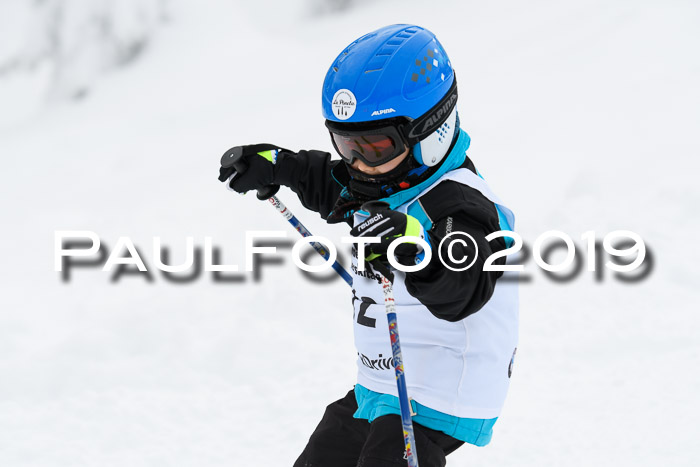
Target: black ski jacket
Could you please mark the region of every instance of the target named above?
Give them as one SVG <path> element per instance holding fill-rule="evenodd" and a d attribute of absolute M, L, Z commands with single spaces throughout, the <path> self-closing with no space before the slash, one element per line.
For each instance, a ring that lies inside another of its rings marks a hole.
<path fill-rule="evenodd" d="M 426 306 L 434 316 L 450 321 L 458 321 L 480 310 L 493 294 L 496 281 L 503 273 L 497 272 L 482 272 L 484 262 L 492 253 L 506 248 L 503 237 L 487 243 L 485 236 L 500 229 L 497 211 L 493 203 L 483 196 L 478 190 L 454 181 L 444 181 L 421 197 L 421 203 L 433 222 L 433 226 L 428 233 L 431 246 L 435 248 L 449 231 L 459 231 L 469 233 L 478 243 L 478 256 L 473 266 L 465 271 L 451 271 L 442 264 L 435 250 L 428 266 L 418 272 L 407 273 L 405 282 L 408 292 Z M 319 213 L 324 220 L 329 216 L 343 188 L 350 178 L 344 163 L 339 160 L 332 160 L 329 153 L 314 150 L 302 151 L 296 153 L 281 151 L 278 155 L 274 171 L 274 183 L 292 188 L 306 208 Z M 454 258 L 460 258 L 470 251 L 460 251 L 461 245 L 453 247 Z M 463 166 L 476 173 L 476 168 L 468 156 Z M 504 264 L 504 258 L 500 258 L 494 264 Z M 448 258 L 447 251 L 442 251 L 442 258 Z"/>

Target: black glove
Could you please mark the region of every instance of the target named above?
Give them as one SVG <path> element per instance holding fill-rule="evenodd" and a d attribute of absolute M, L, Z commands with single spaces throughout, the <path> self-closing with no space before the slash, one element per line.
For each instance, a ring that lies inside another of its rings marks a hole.
<path fill-rule="evenodd" d="M 218 179 L 222 182 L 227 182 L 229 187 L 236 192 L 243 193 L 252 190 L 258 190 L 258 198 L 262 200 L 267 199 L 276 194 L 279 189 L 279 185 L 274 184 L 274 166 L 279 149 L 285 150 L 275 145 L 267 144 L 254 144 L 256 145 L 238 146 L 234 147 L 225 152 L 221 159 L 221 165 Z"/>
<path fill-rule="evenodd" d="M 397 238 L 403 236 L 415 236 L 425 239 L 426 235 L 418 219 L 410 215 L 391 210 L 386 202 L 372 201 L 364 204 L 361 208 L 371 215 L 364 221 L 353 228 L 350 232 L 353 237 L 379 237 L 382 242 L 365 245 L 365 260 L 386 277 L 393 281 L 393 276 L 390 272 L 387 255 L 389 245 Z M 410 266 L 417 264 L 423 257 L 423 248 L 420 244 L 407 242 L 398 245 L 394 252 L 397 262 L 403 265 Z"/>

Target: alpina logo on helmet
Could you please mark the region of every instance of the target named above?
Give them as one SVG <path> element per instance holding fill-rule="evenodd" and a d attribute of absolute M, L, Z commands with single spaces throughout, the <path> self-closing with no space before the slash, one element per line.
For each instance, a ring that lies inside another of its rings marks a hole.
<path fill-rule="evenodd" d="M 332 101 L 333 114 L 340 120 L 346 120 L 353 116 L 356 109 L 357 101 L 352 91 L 345 89 L 340 89 L 334 95 Z"/>
<path fill-rule="evenodd" d="M 389 109 L 384 109 L 375 111 L 370 115 L 372 116 L 378 116 L 382 115 L 397 112 L 392 108 L 387 108 Z"/>
<path fill-rule="evenodd" d="M 416 138 L 431 132 L 439 127 L 452 110 L 457 103 L 457 88 L 453 85 L 453 90 L 449 95 L 444 97 L 441 105 L 430 115 L 426 117 L 424 116 L 419 119 L 424 121 L 416 121 L 416 124 L 408 135 L 409 138 Z"/>
<path fill-rule="evenodd" d="M 435 125 L 441 123 L 444 119 L 449 113 L 451 109 L 455 104 L 457 99 L 457 95 L 455 94 L 449 98 L 449 100 L 432 115 L 428 119 L 423 126 L 422 131 L 426 131 L 430 127 Z"/>

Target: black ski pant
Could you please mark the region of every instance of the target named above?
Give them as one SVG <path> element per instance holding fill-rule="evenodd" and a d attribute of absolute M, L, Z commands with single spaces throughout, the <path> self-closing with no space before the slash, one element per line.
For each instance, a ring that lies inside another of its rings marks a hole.
<path fill-rule="evenodd" d="M 376 418 L 371 424 L 366 420 L 353 418 L 353 414 L 358 409 L 353 389 L 345 397 L 327 406 L 322 419 L 310 438 L 303 452 L 294 464 L 295 467 L 406 467 L 405 450 L 401 420 L 399 415 L 386 415 Z M 444 467 L 446 463 L 446 456 L 465 443 L 444 433 L 427 428 L 414 422 L 414 428 L 419 467 Z"/>

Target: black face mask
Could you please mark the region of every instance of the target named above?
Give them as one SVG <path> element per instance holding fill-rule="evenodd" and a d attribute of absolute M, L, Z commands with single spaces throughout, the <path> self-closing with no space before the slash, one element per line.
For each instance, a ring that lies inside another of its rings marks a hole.
<path fill-rule="evenodd" d="M 346 166 L 351 179 L 348 185 L 348 189 L 352 195 L 359 198 L 374 199 L 380 199 L 403 189 L 400 185 L 403 181 L 405 183 L 409 172 L 422 166 L 420 165 L 409 151 L 409 153 L 406 158 L 396 167 L 390 171 L 382 174 L 367 174 L 353 168 L 347 163 Z"/>

